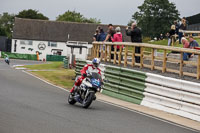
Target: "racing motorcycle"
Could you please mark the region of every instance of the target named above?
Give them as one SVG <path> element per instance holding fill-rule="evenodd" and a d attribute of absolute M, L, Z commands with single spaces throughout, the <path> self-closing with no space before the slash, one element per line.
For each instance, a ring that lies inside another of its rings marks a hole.
<path fill-rule="evenodd" d="M 5 61 L 9 66 L 10 62 L 8 55 L 5 59 Z"/>
<path fill-rule="evenodd" d="M 72 105 L 73 105 L 77 102 L 81 104 L 82 104 L 83 108 L 88 108 L 91 104 L 93 100 L 97 100 L 96 99 L 95 93 L 101 89 L 103 84 L 102 79 L 100 74 L 96 72 L 94 72 L 88 73 L 87 71 L 87 76 L 82 82 L 78 89 L 76 89 L 74 94 L 72 94 L 70 93 L 68 97 L 68 103 Z"/>

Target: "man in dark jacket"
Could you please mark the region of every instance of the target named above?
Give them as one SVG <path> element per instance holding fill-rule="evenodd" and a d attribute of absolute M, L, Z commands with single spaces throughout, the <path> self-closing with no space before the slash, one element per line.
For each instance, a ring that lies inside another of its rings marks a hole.
<path fill-rule="evenodd" d="M 126 34 L 127 36 L 131 36 L 131 41 L 134 43 L 142 43 L 142 35 L 140 34 L 142 34 L 140 29 L 138 28 L 136 23 L 132 23 L 131 28 L 127 27 L 126 30 Z M 136 63 L 140 63 L 140 57 L 139 56 L 135 56 L 135 59 Z M 140 47 L 135 47 L 135 53 L 139 53 L 140 55 Z"/>

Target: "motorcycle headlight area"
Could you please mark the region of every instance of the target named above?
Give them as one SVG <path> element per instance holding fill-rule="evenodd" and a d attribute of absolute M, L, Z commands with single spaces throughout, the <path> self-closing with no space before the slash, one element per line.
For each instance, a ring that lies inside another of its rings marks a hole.
<path fill-rule="evenodd" d="M 96 79 L 91 79 L 92 86 L 93 85 L 99 87 L 100 85 L 100 81 Z"/>

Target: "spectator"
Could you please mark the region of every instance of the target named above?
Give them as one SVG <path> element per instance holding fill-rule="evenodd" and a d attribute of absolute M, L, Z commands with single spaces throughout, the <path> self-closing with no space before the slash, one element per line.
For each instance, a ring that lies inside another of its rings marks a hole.
<path fill-rule="evenodd" d="M 164 38 L 163 34 L 160 34 L 159 40 L 163 40 Z"/>
<path fill-rule="evenodd" d="M 106 42 L 107 41 L 112 42 L 111 36 L 112 37 L 113 37 L 115 33 L 116 33 L 112 24 L 109 24 L 108 27 L 108 33 L 105 40 L 103 41 Z M 111 51 L 114 51 L 114 45 L 111 46 Z M 114 59 L 114 54 L 111 54 L 111 59 Z"/>
<path fill-rule="evenodd" d="M 100 29 L 102 27 L 98 26 L 96 30 L 94 35 L 93 36 L 93 41 L 97 41 L 97 36 L 99 35 Z"/>
<path fill-rule="evenodd" d="M 142 34 L 140 29 L 138 28 L 136 23 L 134 23 L 136 22 L 132 23 L 131 28 L 127 27 L 126 30 L 126 34 L 127 36 L 131 36 L 131 41 L 133 42 L 142 43 L 142 35 L 140 34 Z M 135 53 L 140 53 L 140 47 L 135 47 Z M 136 56 L 135 57 L 136 63 L 140 63 L 140 57 Z"/>
<path fill-rule="evenodd" d="M 190 48 L 190 45 L 188 40 L 184 37 L 182 37 L 181 41 L 183 45 L 184 48 Z"/>
<path fill-rule="evenodd" d="M 112 42 L 122 42 L 123 40 L 122 33 L 121 32 L 121 28 L 120 27 L 116 27 L 115 31 L 117 32 L 112 36 L 114 37 L 111 37 Z M 121 50 L 120 49 L 120 47 L 118 44 L 117 46 L 117 51 Z M 117 55 L 117 59 L 118 61 L 118 57 Z M 123 49 L 123 46 L 122 47 Z"/>
<path fill-rule="evenodd" d="M 186 30 L 186 19 L 184 17 L 181 21 L 181 26 L 180 24 L 179 30 L 182 30 L 180 31 L 179 32 L 178 34 L 179 38 L 179 44 L 181 44 L 181 39 L 183 36 L 183 30 Z"/>
<path fill-rule="evenodd" d="M 180 24 L 176 21 L 174 21 L 175 29 L 175 34 L 177 34 L 178 36 L 179 32 Z"/>
<path fill-rule="evenodd" d="M 172 38 L 176 38 L 174 37 L 175 33 L 175 25 L 173 25 L 172 24 L 171 29 L 167 35 L 168 37 L 168 46 L 171 46 L 172 40 Z"/>
<path fill-rule="evenodd" d="M 101 28 L 100 27 L 100 32 L 98 36 L 97 37 L 97 41 L 101 41 L 102 42 L 106 39 L 106 35 L 103 29 Z M 102 47 L 102 45 L 100 45 L 100 49 L 99 50 L 101 51 Z M 99 51 L 99 56 L 101 56 L 101 52 L 100 53 Z M 103 47 L 103 49 L 105 49 L 104 46 Z M 104 56 L 104 55 L 103 54 L 103 56 Z"/>
<path fill-rule="evenodd" d="M 199 45 L 196 40 L 193 40 L 195 39 L 191 36 L 190 35 L 189 40 L 190 44 L 189 42 L 189 48 L 192 49 L 196 48 L 194 47 L 199 47 Z M 183 60 L 188 60 L 188 59 L 193 57 L 195 55 L 191 53 L 183 53 Z"/>

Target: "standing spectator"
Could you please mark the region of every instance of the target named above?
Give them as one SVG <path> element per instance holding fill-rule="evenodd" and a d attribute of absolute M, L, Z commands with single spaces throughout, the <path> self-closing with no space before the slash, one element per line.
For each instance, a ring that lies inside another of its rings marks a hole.
<path fill-rule="evenodd" d="M 96 29 L 95 34 L 93 36 L 93 41 L 97 41 L 97 36 L 99 35 L 100 29 L 102 27 L 98 26 Z"/>
<path fill-rule="evenodd" d="M 140 34 L 142 34 L 140 29 L 138 28 L 136 23 L 134 23 L 136 22 L 132 23 L 131 28 L 127 27 L 126 30 L 126 34 L 127 36 L 131 36 L 131 41 L 133 42 L 142 43 L 142 35 Z M 136 56 L 135 55 L 135 59 L 136 63 L 140 63 L 140 57 Z M 135 53 L 140 53 L 140 47 L 135 47 Z"/>
<path fill-rule="evenodd" d="M 115 31 L 117 32 L 112 36 L 114 37 L 111 37 L 112 42 L 122 42 L 123 40 L 122 33 L 121 32 L 121 28 L 120 27 L 116 27 Z M 117 51 L 121 50 L 120 49 L 120 45 L 117 45 Z M 118 61 L 118 57 L 117 55 L 117 59 Z M 116 46 L 115 45 L 115 47 L 116 47 Z M 123 49 L 123 46 L 122 47 Z"/>
<path fill-rule="evenodd" d="M 199 45 L 196 40 L 193 40 L 195 39 L 191 36 L 190 35 L 189 40 L 190 44 L 189 42 L 189 48 L 192 49 L 196 48 L 194 47 L 199 47 Z M 193 57 L 194 55 L 195 54 L 187 53 L 183 53 L 183 60 L 188 60 L 188 59 Z"/>
<path fill-rule="evenodd" d="M 103 29 L 101 28 L 100 27 L 100 32 L 98 36 L 97 37 L 97 41 L 101 41 L 102 42 L 106 39 L 106 35 Z M 99 56 L 101 56 L 101 52 L 99 52 Z M 102 45 L 99 50 L 101 51 Z M 104 47 L 103 45 L 103 49 L 106 49 Z"/>
<path fill-rule="evenodd" d="M 179 30 L 182 30 L 178 32 L 180 33 L 178 34 L 179 38 L 179 44 L 181 44 L 181 39 L 183 36 L 183 30 L 186 30 L 186 19 L 184 17 L 181 21 L 181 24 Z"/>
<path fill-rule="evenodd" d="M 103 29 L 101 28 L 100 27 L 100 32 L 97 37 L 97 41 L 104 41 L 106 39 L 106 35 Z"/>
<path fill-rule="evenodd" d="M 175 36 L 175 25 L 172 25 L 171 28 L 170 32 L 169 30 L 168 39 L 168 46 L 171 46 L 172 40 L 173 37 L 175 40 L 174 34 Z"/>
<path fill-rule="evenodd" d="M 107 41 L 112 42 L 111 36 L 112 37 L 113 37 L 115 33 L 116 33 L 112 24 L 109 24 L 108 27 L 108 33 L 105 40 L 103 41 L 106 42 Z M 111 51 L 114 51 L 114 45 L 111 46 Z M 114 54 L 111 54 L 111 59 L 114 59 Z"/>
<path fill-rule="evenodd" d="M 175 34 L 177 34 L 178 36 L 179 32 L 180 24 L 176 21 L 174 21 L 175 29 Z"/>

